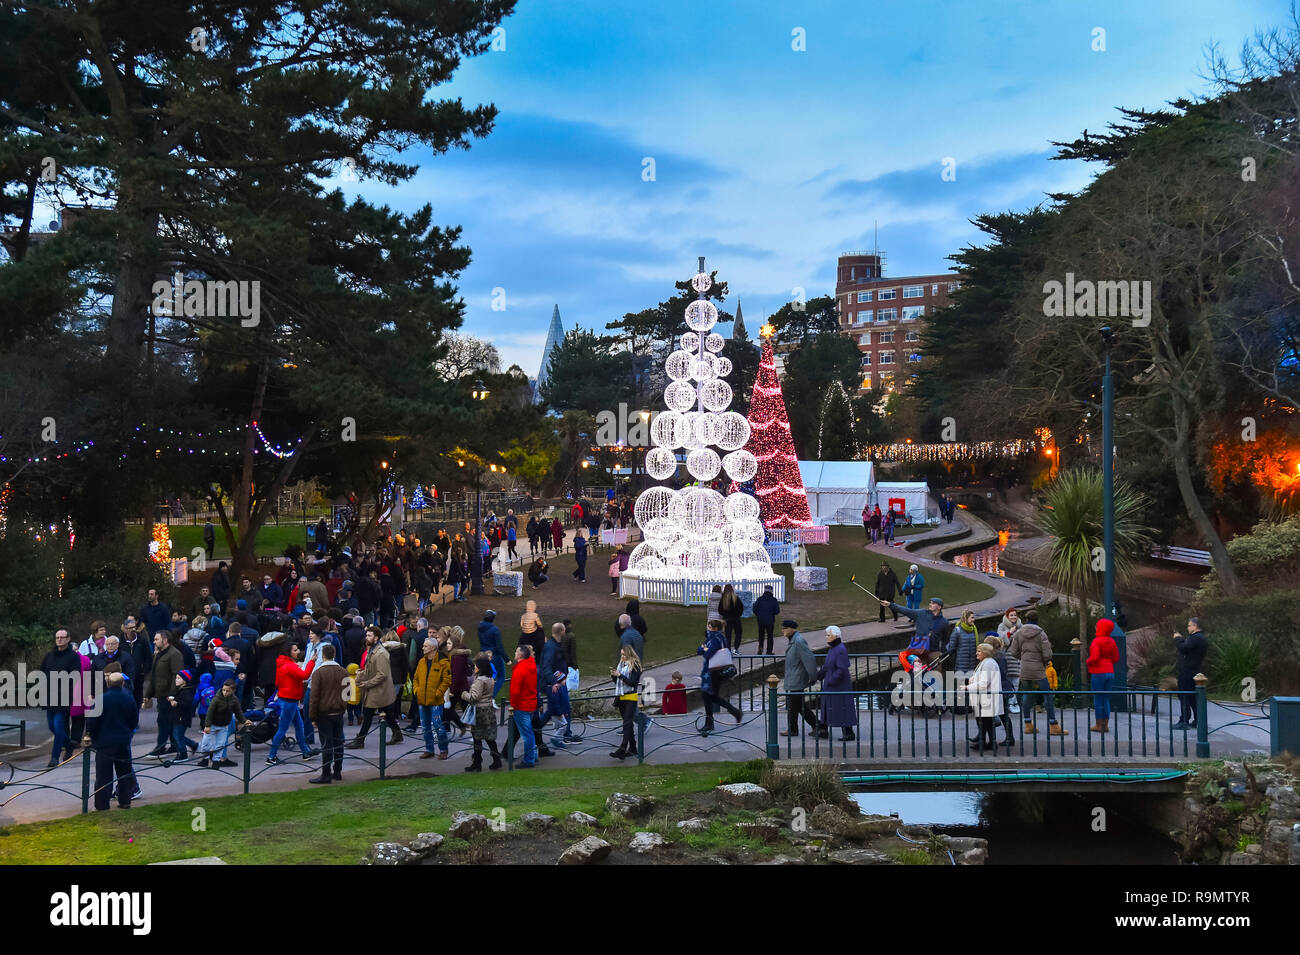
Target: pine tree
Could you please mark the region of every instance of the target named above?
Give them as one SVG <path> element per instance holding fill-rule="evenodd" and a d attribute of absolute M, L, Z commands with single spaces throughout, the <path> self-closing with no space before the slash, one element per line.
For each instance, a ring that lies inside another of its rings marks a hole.
<path fill-rule="evenodd" d="M 798 465 L 785 404 L 775 367 L 771 338 L 765 336 L 758 372 L 750 402 L 748 418 L 752 435 L 746 447 L 757 457 L 758 471 L 755 479 L 756 493 L 761 506 L 761 520 L 766 527 L 812 526 L 812 520 Z"/>

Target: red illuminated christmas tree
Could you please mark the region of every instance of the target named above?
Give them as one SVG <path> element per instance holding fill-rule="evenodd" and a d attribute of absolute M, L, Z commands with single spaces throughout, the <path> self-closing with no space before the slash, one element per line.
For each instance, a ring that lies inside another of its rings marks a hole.
<path fill-rule="evenodd" d="M 758 467 L 755 483 L 756 495 L 760 503 L 762 523 L 769 528 L 808 527 L 812 522 L 806 491 L 802 482 L 783 395 L 776 373 L 771 338 L 771 326 L 765 325 L 761 334 L 763 338 L 762 353 L 749 407 L 748 418 L 752 434 L 746 447 L 757 459 Z"/>

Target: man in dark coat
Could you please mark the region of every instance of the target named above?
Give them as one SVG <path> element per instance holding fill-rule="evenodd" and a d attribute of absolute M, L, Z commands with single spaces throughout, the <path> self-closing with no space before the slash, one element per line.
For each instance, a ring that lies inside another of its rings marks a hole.
<path fill-rule="evenodd" d="M 109 810 L 114 776 L 119 807 L 129 808 L 135 784 L 131 761 L 131 741 L 138 724 L 138 712 L 131 694 L 124 688 L 124 675 L 119 672 L 109 672 L 105 680 L 106 687 L 100 702 L 100 715 L 87 718 L 88 741 L 93 745 L 95 753 L 95 809 L 103 812 Z"/>
<path fill-rule="evenodd" d="M 480 652 L 490 654 L 495 671 L 493 697 L 498 694 L 504 682 L 506 672 L 507 660 L 501 633 L 495 622 L 496 612 L 489 609 L 476 629 L 480 645 Z"/>
<path fill-rule="evenodd" d="M 230 597 L 231 584 L 228 571 L 227 563 L 222 560 L 213 576 L 211 584 L 212 597 L 219 605 L 223 614 L 227 611 L 228 602 Z"/>
<path fill-rule="evenodd" d="M 153 648 L 151 636 L 141 631 L 135 617 L 128 615 L 122 626 L 121 648 L 123 653 L 132 657 L 134 665 L 131 686 L 131 691 L 138 709 L 142 703 L 145 679 L 152 669 Z"/>
<path fill-rule="evenodd" d="M 72 701 L 74 682 L 71 675 L 79 675 L 81 671 L 81 656 L 73 646 L 67 628 L 59 628 L 54 635 L 54 648 L 45 654 L 40 669 L 46 680 L 47 695 L 45 708 L 48 726 L 54 736 L 48 767 L 58 766 L 61 750 L 65 759 L 73 755 L 73 742 L 69 736 L 70 705 Z"/>
<path fill-rule="evenodd" d="M 154 635 L 153 665 L 148 681 L 148 694 L 156 700 L 158 736 L 155 747 L 146 755 L 159 756 L 170 749 L 174 751 L 172 739 L 172 729 L 175 717 L 168 698 L 173 694 L 175 677 L 185 667 L 180 651 L 173 645 L 170 631 L 163 630 Z"/>
<path fill-rule="evenodd" d="M 348 625 L 343 629 L 341 637 L 342 650 L 341 665 L 345 670 L 349 664 L 355 663 L 360 667 L 361 659 L 365 649 L 365 628 L 363 620 L 359 615 L 348 618 Z"/>
<path fill-rule="evenodd" d="M 92 662 L 92 671 L 98 673 L 121 672 L 124 677 L 124 688 L 134 686 L 136 679 L 135 661 L 133 655 L 122 650 L 119 638 L 115 636 L 108 636 L 105 641 L 104 652 L 97 655 Z"/>
<path fill-rule="evenodd" d="M 1171 729 L 1178 730 L 1194 728 L 1196 724 L 1195 676 L 1201 672 L 1209 646 L 1207 637 L 1201 628 L 1198 617 L 1188 619 L 1188 635 L 1184 636 L 1176 630 L 1173 635 L 1174 643 L 1178 655 L 1177 668 L 1178 689 L 1180 693 L 1180 720 Z"/>
<path fill-rule="evenodd" d="M 876 579 L 875 594 L 879 600 L 892 602 L 897 593 L 902 588 L 894 570 L 887 562 L 882 562 L 881 569 Z M 882 604 L 879 610 L 879 622 L 884 622 L 886 607 Z M 891 610 L 893 621 L 897 623 L 898 617 L 897 610 Z"/>
<path fill-rule="evenodd" d="M 758 647 L 756 652 L 760 654 L 773 654 L 773 646 L 775 621 L 781 610 L 780 602 L 775 598 L 772 585 L 765 585 L 763 594 L 758 597 L 753 603 L 752 610 L 758 626 Z M 766 650 L 764 650 L 764 643 L 766 639 Z"/>
<path fill-rule="evenodd" d="M 640 613 L 640 606 L 638 598 L 631 598 L 626 602 L 625 613 L 630 621 L 630 625 L 643 637 L 647 634 L 648 626 L 644 618 Z M 621 615 L 615 622 L 614 627 L 615 637 L 621 640 L 622 634 L 625 627 L 620 626 Z"/>
<path fill-rule="evenodd" d="M 157 589 L 150 588 L 147 595 L 147 602 L 137 615 L 137 619 L 143 622 L 147 629 L 146 631 L 150 638 L 159 631 L 168 630 L 172 624 L 172 612 L 168 605 L 160 601 Z"/>

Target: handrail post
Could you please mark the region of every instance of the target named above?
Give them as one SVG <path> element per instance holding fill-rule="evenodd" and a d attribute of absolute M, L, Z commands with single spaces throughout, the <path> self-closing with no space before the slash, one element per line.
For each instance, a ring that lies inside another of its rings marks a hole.
<path fill-rule="evenodd" d="M 247 795 L 250 789 L 251 771 L 251 761 L 252 757 L 251 748 L 251 729 L 244 729 L 240 731 L 243 738 L 242 752 L 243 758 L 243 794 Z"/>
<path fill-rule="evenodd" d="M 387 727 L 385 719 L 386 714 L 379 710 L 380 721 L 379 730 L 379 777 L 381 780 L 386 778 L 386 759 Z"/>
<path fill-rule="evenodd" d="M 82 814 L 88 814 L 91 788 L 91 746 L 84 746 L 82 752 Z"/>
<path fill-rule="evenodd" d="M 779 759 L 778 727 L 778 705 L 777 688 L 780 680 L 774 673 L 768 676 L 767 683 L 768 690 L 767 697 L 767 758 L 773 760 Z M 787 700 L 787 706 L 791 702 Z"/>
<path fill-rule="evenodd" d="M 1084 686 L 1084 673 L 1081 650 L 1082 644 L 1081 640 L 1077 636 L 1072 639 L 1070 644 L 1072 651 L 1072 655 L 1075 673 L 1076 691 L 1076 698 L 1081 699 L 1087 699 L 1083 695 L 1085 689 L 1091 689 Z"/>
<path fill-rule="evenodd" d="M 506 716 L 507 734 L 506 740 L 507 760 L 507 771 L 513 771 L 514 751 L 516 739 L 516 728 L 513 717 L 513 712 L 512 710 L 507 718 Z M 507 708 L 503 707 L 503 714 Z"/>
<path fill-rule="evenodd" d="M 645 722 L 637 720 L 637 757 L 639 766 L 644 764 L 644 748 Z"/>
<path fill-rule="evenodd" d="M 1198 758 L 1208 758 L 1210 754 L 1207 719 L 1208 709 L 1207 693 L 1208 677 L 1203 673 L 1199 673 L 1193 678 L 1196 685 L 1196 708 L 1197 718 L 1196 729 L 1197 733 L 1196 754 Z"/>

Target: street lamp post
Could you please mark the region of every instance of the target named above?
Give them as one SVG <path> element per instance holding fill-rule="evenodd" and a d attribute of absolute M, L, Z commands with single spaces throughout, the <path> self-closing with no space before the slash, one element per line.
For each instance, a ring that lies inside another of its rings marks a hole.
<path fill-rule="evenodd" d="M 1102 462 L 1103 494 L 1103 548 L 1104 554 L 1103 577 L 1103 615 L 1114 621 L 1115 617 L 1114 503 L 1113 420 L 1114 393 L 1111 350 L 1114 338 L 1112 329 L 1108 326 L 1101 329 L 1104 350 Z M 1116 710 L 1126 711 L 1124 691 L 1127 685 L 1127 637 L 1116 627 L 1117 646 L 1119 657 L 1114 683 Z"/>
<path fill-rule="evenodd" d="M 471 573 L 471 595 L 483 595 L 483 563 L 481 547 L 482 537 L 481 488 L 482 467 L 480 463 L 475 470 L 476 518 L 474 528 L 474 535 L 469 556 Z M 471 397 L 476 401 L 486 401 L 490 393 L 480 379 L 475 382 Z"/>

